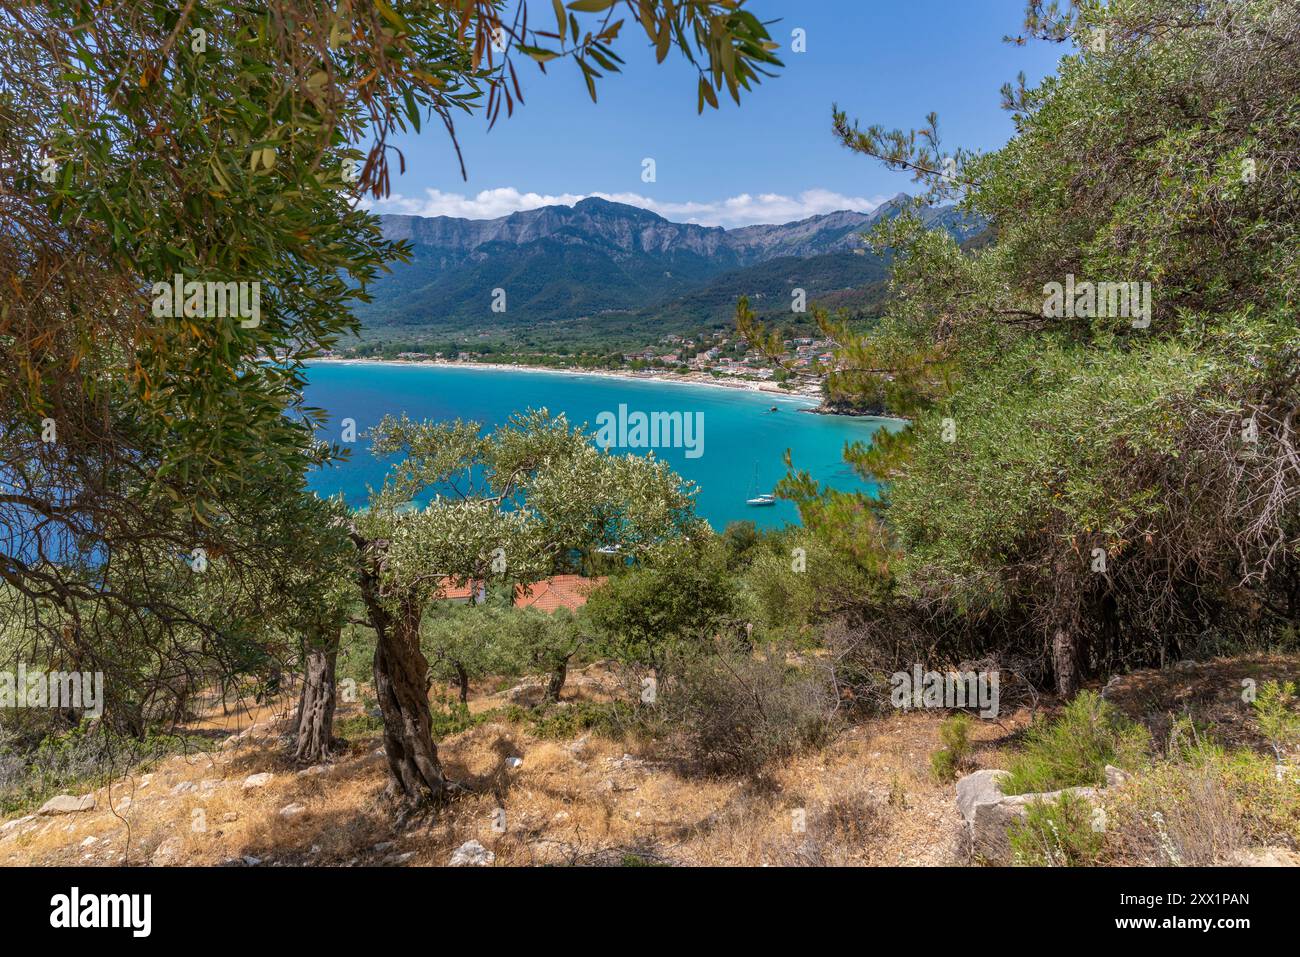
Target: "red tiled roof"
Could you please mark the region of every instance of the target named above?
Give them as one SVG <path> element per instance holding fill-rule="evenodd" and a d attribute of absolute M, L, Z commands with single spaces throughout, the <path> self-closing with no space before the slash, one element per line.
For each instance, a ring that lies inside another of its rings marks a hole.
<path fill-rule="evenodd" d="M 443 578 L 439 580 L 440 600 L 457 601 L 468 601 L 473 593 L 473 585 L 469 583 L 459 586 L 453 585 L 450 578 Z"/>
<path fill-rule="evenodd" d="M 515 607 L 532 607 L 550 613 L 561 607 L 574 611 L 586 604 L 589 594 L 605 582 L 606 577 L 590 578 L 578 575 L 557 575 L 531 584 L 526 594 L 523 586 L 515 586 Z"/>

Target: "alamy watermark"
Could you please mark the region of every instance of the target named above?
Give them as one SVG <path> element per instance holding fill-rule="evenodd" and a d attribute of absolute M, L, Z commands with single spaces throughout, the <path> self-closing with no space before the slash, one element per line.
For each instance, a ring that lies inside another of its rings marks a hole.
<path fill-rule="evenodd" d="M 683 448 L 687 459 L 699 458 L 704 452 L 704 412 L 628 412 L 627 404 L 619 404 L 617 412 L 603 411 L 596 415 L 596 444 L 602 448 Z"/>
<path fill-rule="evenodd" d="M 16 673 L 11 671 L 0 671 L 0 708 L 46 708 L 78 710 L 95 717 L 103 713 L 103 672 L 28 671 L 24 663 L 19 663 Z"/>
<path fill-rule="evenodd" d="M 1066 283 L 1050 282 L 1043 286 L 1044 301 L 1042 315 L 1047 318 L 1128 318 L 1134 328 L 1146 328 L 1150 325 L 1152 313 L 1151 282 L 1076 282 L 1074 274 L 1066 274 Z"/>
<path fill-rule="evenodd" d="M 980 718 L 996 718 L 999 713 L 999 672 L 947 672 L 925 671 L 920 664 L 915 664 L 911 673 L 898 671 L 891 676 L 891 704 L 899 709 L 922 708 L 942 708 L 949 709 L 978 707 Z"/>
<path fill-rule="evenodd" d="M 151 293 L 153 297 L 152 314 L 157 318 L 240 318 L 242 328 L 256 328 L 260 323 L 261 281 L 185 281 L 183 275 L 177 273 L 170 282 L 162 281 L 153 283 Z"/>

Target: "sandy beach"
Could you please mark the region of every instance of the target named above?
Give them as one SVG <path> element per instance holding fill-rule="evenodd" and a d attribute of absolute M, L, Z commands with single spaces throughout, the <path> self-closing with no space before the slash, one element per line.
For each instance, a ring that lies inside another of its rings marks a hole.
<path fill-rule="evenodd" d="M 623 371 L 563 369 L 518 364 L 465 362 L 432 359 L 415 361 L 362 358 L 331 358 L 310 359 L 311 363 L 330 363 L 350 365 L 369 364 L 409 367 L 434 366 L 438 367 L 578 376 L 588 376 L 694 387 L 712 387 L 758 393 L 777 401 L 784 401 L 806 406 L 819 404 L 821 400 L 820 385 L 798 392 L 784 390 L 774 383 L 735 379 L 720 379 L 698 372 L 683 374 L 653 374 Z"/>

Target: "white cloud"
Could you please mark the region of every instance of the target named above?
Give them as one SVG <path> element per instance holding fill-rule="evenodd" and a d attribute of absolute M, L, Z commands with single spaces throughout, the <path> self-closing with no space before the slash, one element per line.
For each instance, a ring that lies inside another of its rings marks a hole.
<path fill-rule="evenodd" d="M 648 209 L 673 221 L 731 228 L 739 226 L 768 223 L 785 223 L 840 210 L 870 212 L 889 197 L 871 198 L 848 196 L 826 189 L 808 189 L 793 197 L 775 193 L 743 194 L 715 201 L 664 202 L 634 193 L 585 193 L 544 194 L 520 191 L 510 186 L 480 191 L 473 196 L 430 189 L 420 198 L 394 194 L 384 200 L 367 202 L 367 206 L 377 212 L 429 216 L 448 216 L 472 219 L 492 219 L 515 212 L 550 205 L 570 205 L 591 196 Z"/>

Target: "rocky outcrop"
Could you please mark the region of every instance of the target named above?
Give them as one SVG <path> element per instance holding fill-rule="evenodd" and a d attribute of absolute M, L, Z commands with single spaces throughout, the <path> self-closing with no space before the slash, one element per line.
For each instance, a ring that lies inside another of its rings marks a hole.
<path fill-rule="evenodd" d="M 1026 816 L 1030 806 L 1036 802 L 1054 803 L 1067 793 L 1095 805 L 1100 803 L 1101 791 L 1092 787 L 1073 787 L 1055 791 L 1005 795 L 1001 789 L 1008 772 L 1000 770 L 980 770 L 962 778 L 956 784 L 957 804 L 963 818 L 965 851 L 972 863 L 1006 866 L 1013 863 L 1010 842 L 1010 831 L 1013 824 Z M 1127 777 L 1119 769 L 1106 766 L 1107 783 L 1114 787 Z"/>
<path fill-rule="evenodd" d="M 1261 867 L 1300 867 L 1300 855 L 1293 851 L 1279 847 L 1255 847 L 1243 849 L 1233 852 L 1226 863 L 1230 866 Z"/>
<path fill-rule="evenodd" d="M 449 866 L 457 867 L 464 866 L 491 866 L 495 860 L 495 854 L 476 840 L 469 840 L 456 849 L 449 861 Z"/>
<path fill-rule="evenodd" d="M 96 805 L 95 796 L 90 794 L 78 797 L 64 794 L 50 799 L 37 811 L 39 815 L 50 816 L 85 812 L 94 810 Z"/>

